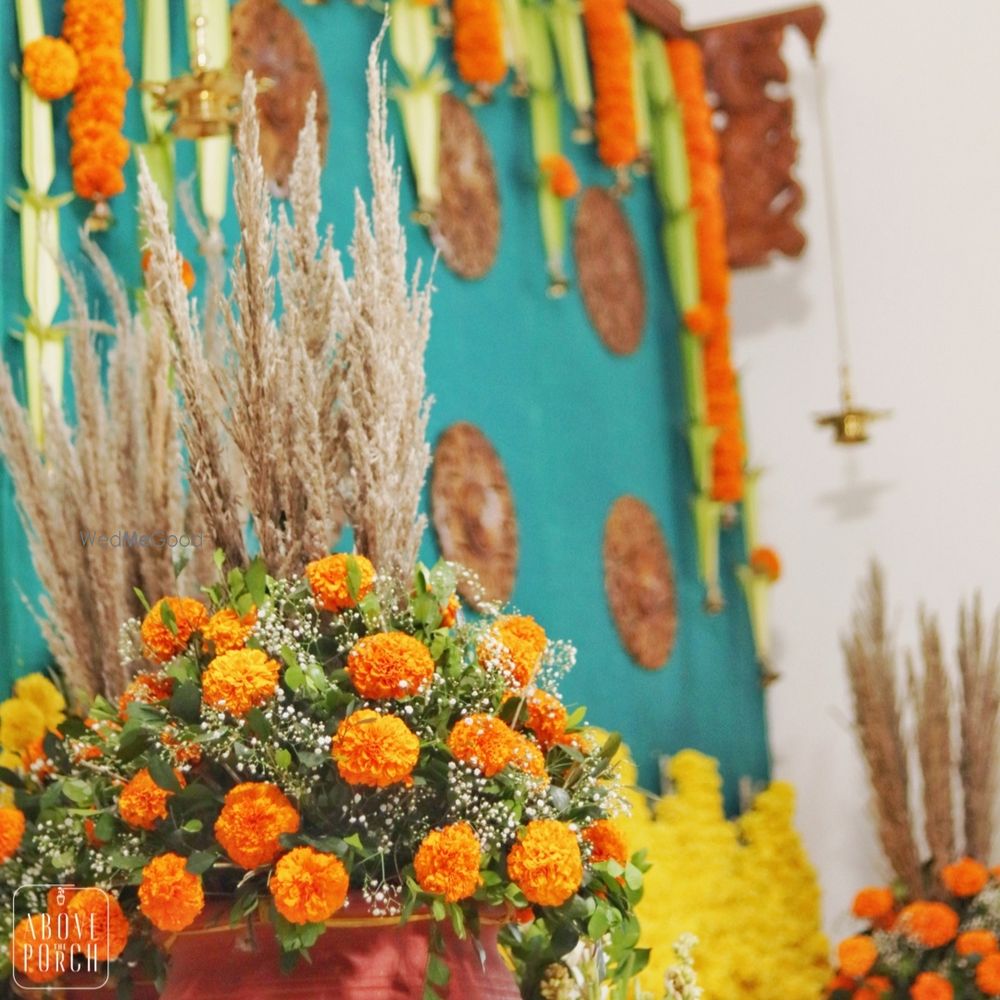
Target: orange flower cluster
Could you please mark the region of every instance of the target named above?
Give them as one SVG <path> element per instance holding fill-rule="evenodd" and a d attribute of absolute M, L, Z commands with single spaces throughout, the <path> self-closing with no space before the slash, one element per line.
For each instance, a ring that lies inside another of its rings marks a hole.
<path fill-rule="evenodd" d="M 196 277 L 192 264 L 185 258 L 179 254 L 181 278 L 186 290 L 191 292 L 196 282 Z M 146 250 L 143 254 L 141 260 L 141 268 L 144 273 L 148 272 L 151 261 L 151 250 Z"/>
<path fill-rule="evenodd" d="M 749 558 L 749 564 L 753 572 L 760 574 L 772 582 L 777 582 L 781 575 L 782 566 L 780 558 L 773 548 L 758 546 L 751 551 Z"/>
<path fill-rule="evenodd" d="M 342 862 L 334 855 L 323 853 L 308 846 L 293 848 L 279 860 L 270 879 L 269 888 L 278 912 L 293 924 L 323 923 L 345 903 L 349 886 L 349 876 Z"/>
<path fill-rule="evenodd" d="M 192 635 L 206 624 L 209 616 L 204 605 L 196 599 L 180 597 L 165 597 L 154 604 L 141 623 L 141 634 L 145 655 L 159 663 L 165 663 L 185 650 Z M 163 609 L 165 605 L 173 618 L 173 630 L 163 619 Z"/>
<path fill-rule="evenodd" d="M 503 30 L 500 0 L 453 0 L 452 4 L 454 57 L 460 77 L 468 84 L 492 87 L 500 83 L 506 75 L 507 67 L 504 53 Z"/>
<path fill-rule="evenodd" d="M 954 1000 L 954 990 L 950 982 L 938 973 L 932 972 L 922 972 L 917 977 L 910 989 L 910 997 L 914 1000 Z"/>
<path fill-rule="evenodd" d="M 85 888 L 73 893 L 66 906 L 71 933 L 75 927 L 84 929 L 81 940 L 76 942 L 84 948 L 88 946 L 95 948 L 98 961 L 113 961 L 119 957 L 128 942 L 130 929 L 128 920 L 116 898 L 97 888 Z"/>
<path fill-rule="evenodd" d="M 492 777 L 501 771 L 511 762 L 515 745 L 515 734 L 503 720 L 489 714 L 477 713 L 463 717 L 455 724 L 449 736 L 448 743 L 449 750 L 456 759 L 472 767 L 477 768 L 487 777 Z"/>
<path fill-rule="evenodd" d="M 843 940 L 838 947 L 838 958 L 840 971 L 843 975 L 854 978 L 864 977 L 871 969 L 878 957 L 877 947 L 870 936 L 856 935 Z"/>
<path fill-rule="evenodd" d="M 63 35 L 75 51 L 79 64 L 73 107 L 67 119 L 72 145 L 70 158 L 75 192 L 81 197 L 93 200 L 108 199 L 124 190 L 125 183 L 122 169 L 129 156 L 129 146 L 122 134 L 127 93 L 132 81 L 126 68 L 123 49 L 125 9 L 123 0 L 65 0 Z"/>
<path fill-rule="evenodd" d="M 956 952 L 961 956 L 976 955 L 984 956 L 997 953 L 1000 949 L 996 935 L 990 930 L 970 930 L 960 934 L 956 940 Z"/>
<path fill-rule="evenodd" d="M 552 193 L 557 197 L 565 200 L 573 197 L 579 192 L 580 186 L 579 178 L 570 160 L 562 154 L 552 154 L 542 158 L 539 165 L 542 178 Z"/>
<path fill-rule="evenodd" d="M 470 824 L 466 822 L 458 822 L 430 832 L 423 840 L 414 857 L 414 866 L 417 882 L 425 892 L 443 895 L 446 901 L 455 902 L 473 896 L 480 884 L 481 846 Z"/>
<path fill-rule="evenodd" d="M 194 742 L 186 743 L 181 741 L 170 728 L 165 728 L 160 734 L 159 740 L 161 744 L 169 749 L 173 758 L 178 764 L 193 765 L 200 763 L 202 756 L 202 750 L 200 745 Z"/>
<path fill-rule="evenodd" d="M 58 100 L 71 92 L 76 84 L 79 68 L 77 57 L 72 47 L 64 39 L 41 35 L 25 45 L 22 56 L 22 73 L 37 96 L 44 101 Z"/>
<path fill-rule="evenodd" d="M 419 759 L 420 746 L 419 739 L 400 718 L 392 715 L 382 715 L 370 709 L 361 709 L 353 713 L 340 723 L 332 744 L 331 751 L 341 776 L 348 784 L 384 787 L 400 782 L 412 783 L 411 774 Z"/>
<path fill-rule="evenodd" d="M 953 940 L 958 932 L 959 922 L 958 914 L 949 906 L 941 902 L 917 901 L 906 906 L 900 913 L 897 927 L 917 943 L 929 948 L 941 947 Z"/>
<path fill-rule="evenodd" d="M 157 822 L 168 817 L 167 804 L 173 792 L 160 787 L 153 779 L 148 769 L 143 768 L 130 779 L 119 794 L 118 805 L 119 813 L 124 822 L 135 828 L 150 831 L 154 829 Z M 175 770 L 175 775 L 182 788 L 185 783 L 183 775 Z"/>
<path fill-rule="evenodd" d="M 624 834 L 617 824 L 609 820 L 600 820 L 590 826 L 583 831 L 583 838 L 591 847 L 590 862 L 597 863 L 615 861 L 624 867 L 628 863 L 629 854 L 627 842 Z"/>
<path fill-rule="evenodd" d="M 401 698 L 416 695 L 426 687 L 434 673 L 434 661 L 428 649 L 420 639 L 402 632 L 387 632 L 365 636 L 356 643 L 349 653 L 346 668 L 354 687 L 362 697 L 373 699 Z"/>
<path fill-rule="evenodd" d="M 581 851 L 576 835 L 566 824 L 556 820 L 544 819 L 531 821 L 520 832 L 508 855 L 508 874 L 529 901 L 544 906 L 559 906 L 572 897 L 581 884 L 583 873 Z"/>
<path fill-rule="evenodd" d="M 151 705 L 164 701 L 172 696 L 174 685 L 174 678 L 165 675 L 149 673 L 141 673 L 136 675 L 128 685 L 120 697 L 118 702 L 119 714 L 123 720 L 127 717 L 128 706 L 134 702 Z"/>
<path fill-rule="evenodd" d="M 595 93 L 595 132 L 599 157 L 609 168 L 627 167 L 638 156 L 635 98 L 633 87 L 633 39 L 628 21 L 626 0 L 583 0 L 583 19 L 592 67 Z"/>
<path fill-rule="evenodd" d="M 677 96 L 680 101 L 691 180 L 691 209 L 695 214 L 702 302 L 684 316 L 689 331 L 703 338 L 704 376 L 708 423 L 719 431 L 714 448 L 712 496 L 719 501 L 732 504 L 742 499 L 745 450 L 738 384 L 732 363 L 727 310 L 729 299 L 729 274 L 724 203 L 722 199 L 718 140 L 712 124 L 712 110 L 707 100 L 701 49 L 697 43 L 688 39 L 667 41 L 667 50 Z"/>
<path fill-rule="evenodd" d="M 167 853 L 152 860 L 142 869 L 142 881 L 138 890 L 140 910 L 155 927 L 163 931 L 176 933 L 189 927 L 204 908 L 204 895 L 201 878 L 185 870 L 186 859 L 174 853 Z"/>
<path fill-rule="evenodd" d="M 37 943 L 43 939 L 44 927 L 42 914 L 31 914 L 18 922 L 14 928 L 10 943 L 11 961 L 18 972 L 37 985 L 54 981 L 60 974 L 59 964 L 50 950 L 47 967 L 43 970 L 39 965 L 39 961 L 43 954 Z"/>
<path fill-rule="evenodd" d="M 859 918 L 869 920 L 877 926 L 884 928 L 891 926 L 895 919 L 895 898 L 891 889 L 884 887 L 868 887 L 861 890 L 856 894 L 852 907 L 853 914 Z"/>
<path fill-rule="evenodd" d="M 272 863 L 282 850 L 279 839 L 282 834 L 298 832 L 301 820 L 298 811 L 277 786 L 264 782 L 246 782 L 233 787 L 226 795 L 222 809 L 214 827 L 215 836 L 232 861 L 247 869 Z"/>
<path fill-rule="evenodd" d="M 557 697 L 541 689 L 536 689 L 526 701 L 527 718 L 525 724 L 534 734 L 542 749 L 547 749 L 557 743 L 564 735 L 568 717 L 566 709 Z"/>
<path fill-rule="evenodd" d="M 1000 996 L 1000 955 L 992 954 L 983 958 L 976 968 L 976 984 L 981 991 L 988 996 Z"/>
<path fill-rule="evenodd" d="M 516 689 L 522 689 L 530 683 L 536 674 L 547 645 L 546 633 L 531 616 L 503 616 L 484 635 L 477 647 L 477 655 L 482 666 L 495 667 L 508 676 Z"/>
<path fill-rule="evenodd" d="M 550 782 L 544 755 L 535 743 L 522 733 L 514 733 L 510 759 L 510 763 L 515 767 L 525 772 L 546 785 Z"/>
<path fill-rule="evenodd" d="M 202 691 L 204 702 L 210 706 L 239 717 L 245 716 L 250 710 L 269 701 L 275 694 L 280 674 L 280 666 L 261 649 L 235 649 L 215 657 L 204 671 L 202 678 Z"/>
<path fill-rule="evenodd" d="M 451 628 L 456 624 L 461 606 L 461 601 L 456 593 L 452 593 L 446 603 L 442 606 L 441 613 L 441 627 L 446 628 Z"/>
<path fill-rule="evenodd" d="M 943 868 L 941 878 L 944 885 L 953 895 L 959 898 L 968 898 L 976 895 L 986 886 L 990 877 L 989 870 L 981 862 L 965 857 Z"/>
<path fill-rule="evenodd" d="M 25 831 L 26 823 L 24 814 L 14 806 L 0 807 L 0 863 L 4 862 L 14 855 L 19 848 Z"/>
<path fill-rule="evenodd" d="M 357 602 L 351 595 L 348 580 L 349 559 L 354 559 L 360 571 L 360 583 L 357 589 L 357 599 L 361 600 L 371 592 L 375 576 L 374 566 L 365 556 L 337 553 L 309 563 L 306 567 L 305 574 L 318 606 L 324 610 L 335 613 L 354 607 Z"/>

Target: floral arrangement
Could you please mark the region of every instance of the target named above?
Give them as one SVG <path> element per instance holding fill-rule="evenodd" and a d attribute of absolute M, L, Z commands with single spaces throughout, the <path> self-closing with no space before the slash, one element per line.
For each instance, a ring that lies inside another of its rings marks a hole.
<path fill-rule="evenodd" d="M 457 0 L 452 4 L 454 57 L 461 80 L 472 85 L 484 96 L 488 96 L 494 87 L 503 81 L 508 69 L 504 49 L 502 14 L 500 0 Z"/>
<path fill-rule="evenodd" d="M 1000 996 L 1000 869 L 989 869 L 977 860 L 963 858 L 946 866 L 941 872 L 942 898 L 910 899 L 903 890 L 886 887 L 867 887 L 855 895 L 853 915 L 868 922 L 866 930 L 841 942 L 838 948 L 839 969 L 828 985 L 827 996 L 833 1000 L 886 1000 L 903 996 L 912 1000 L 967 1000 Z"/>

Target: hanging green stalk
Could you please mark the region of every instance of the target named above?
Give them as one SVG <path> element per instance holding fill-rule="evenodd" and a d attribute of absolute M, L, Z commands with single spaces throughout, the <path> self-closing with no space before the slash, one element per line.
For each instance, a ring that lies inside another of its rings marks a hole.
<path fill-rule="evenodd" d="M 527 74 L 528 46 L 523 20 L 522 0 L 501 0 L 502 14 L 505 38 L 511 65 L 514 71 L 515 79 L 510 90 L 515 96 L 524 97 L 528 94 Z"/>
<path fill-rule="evenodd" d="M 173 225 L 175 182 L 175 152 L 172 134 L 169 129 L 171 115 L 168 109 L 159 107 L 152 93 L 145 89 L 141 96 L 142 109 L 147 139 L 139 146 L 139 150 L 168 207 Z M 171 61 L 169 0 L 143 0 L 141 11 L 142 39 L 142 77 L 144 83 L 161 83 L 171 78 Z"/>
<path fill-rule="evenodd" d="M 644 172 L 648 164 L 651 148 L 651 128 L 650 105 L 647 87 L 643 53 L 638 44 L 637 31 L 634 17 L 630 13 L 627 18 L 632 41 L 632 82 L 634 98 L 636 135 L 638 154 L 637 163 Z"/>
<path fill-rule="evenodd" d="M 22 332 L 28 408 L 33 432 L 40 448 L 44 440 L 44 401 L 47 387 L 55 404 L 61 405 L 65 354 L 63 334 L 53 325 L 60 298 L 60 279 L 57 261 L 60 243 L 59 209 L 70 197 L 51 197 L 49 192 L 55 176 L 54 144 L 51 104 L 37 96 L 27 81 L 20 82 L 22 170 L 26 187 L 10 205 L 20 214 L 23 294 L 29 311 Z M 16 10 L 21 50 L 44 32 L 40 0 L 16 0 Z"/>
<path fill-rule="evenodd" d="M 448 85 L 443 69 L 433 66 L 436 50 L 436 34 L 430 7 L 410 0 L 390 0 L 390 42 L 393 55 L 406 80 L 406 85 L 394 88 L 393 95 L 399 102 L 408 152 L 417 190 L 417 219 L 423 224 L 429 224 L 440 202 L 439 163 L 440 153 L 441 97 Z"/>
<path fill-rule="evenodd" d="M 549 22 L 565 95 L 576 116 L 576 126 L 573 133 L 574 140 L 578 142 L 591 141 L 593 125 L 592 118 L 593 96 L 581 12 L 581 4 L 576 0 L 551 0 L 547 9 Z"/>

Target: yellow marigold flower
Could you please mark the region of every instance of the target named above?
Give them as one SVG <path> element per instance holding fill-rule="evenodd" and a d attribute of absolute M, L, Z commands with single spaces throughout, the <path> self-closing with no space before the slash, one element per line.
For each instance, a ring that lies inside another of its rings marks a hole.
<path fill-rule="evenodd" d="M 510 762 L 515 767 L 531 775 L 547 785 L 550 781 L 544 755 L 537 745 L 522 733 L 514 733 Z"/>
<path fill-rule="evenodd" d="M 66 702 L 58 687 L 44 675 L 36 672 L 20 678 L 14 683 L 13 691 L 15 698 L 34 704 L 40 711 L 43 717 L 45 726 L 48 730 L 56 730 L 65 718 Z"/>
<path fill-rule="evenodd" d="M 353 607 L 371 591 L 375 576 L 374 566 L 365 556 L 337 553 L 306 564 L 305 574 L 318 605 L 323 609 L 334 613 Z M 357 600 L 351 596 L 348 584 L 348 564 L 352 557 L 360 570 L 361 579 L 357 591 Z"/>
<path fill-rule="evenodd" d="M 557 697 L 541 689 L 536 689 L 527 700 L 526 705 L 527 713 L 526 726 L 533 731 L 539 743 L 544 749 L 548 749 L 559 741 L 564 735 L 568 718 L 567 710 Z"/>
<path fill-rule="evenodd" d="M 97 888 L 84 888 L 72 894 L 65 909 L 70 918 L 69 926 L 83 928 L 83 933 L 77 942 L 84 951 L 89 947 L 95 948 L 97 957 L 101 961 L 112 961 L 119 957 L 128 942 L 129 934 L 129 922 L 116 898 Z"/>
<path fill-rule="evenodd" d="M 614 860 L 624 867 L 628 862 L 629 854 L 627 841 L 623 832 L 617 824 L 609 820 L 600 820 L 583 830 L 583 837 L 591 846 L 590 862 L 595 863 L 600 863 Z"/>
<path fill-rule="evenodd" d="M 448 740 L 448 747 L 453 756 L 461 762 L 478 769 L 487 777 L 491 777 L 505 768 L 511 761 L 515 748 L 515 734 L 505 722 L 494 716 L 482 713 L 476 713 L 464 717 L 455 723 Z"/>
<path fill-rule="evenodd" d="M 420 746 L 418 737 L 396 716 L 380 714 L 370 709 L 363 709 L 354 712 L 340 723 L 332 744 L 331 752 L 342 778 L 350 784 L 384 787 L 400 782 L 412 783 L 411 774 L 419 759 Z"/>
<path fill-rule="evenodd" d="M 129 704 L 136 702 L 151 705 L 164 701 L 171 697 L 174 687 L 174 678 L 162 674 L 146 673 L 139 673 L 130 682 L 120 697 L 118 702 L 119 714 L 122 719 L 126 719 Z"/>
<path fill-rule="evenodd" d="M 976 860 L 966 857 L 952 864 L 945 866 L 941 873 L 942 882 L 951 893 L 957 897 L 964 898 L 975 896 L 985 887 L 989 880 L 989 872 L 986 866 Z"/>
<path fill-rule="evenodd" d="M 349 876 L 342 862 L 333 855 L 319 852 L 308 845 L 292 849 L 277 862 L 269 883 L 270 891 L 278 912 L 293 924 L 322 923 L 343 906 L 349 887 Z"/>
<path fill-rule="evenodd" d="M 142 622 L 141 631 L 145 654 L 156 662 L 165 663 L 185 650 L 192 635 L 208 622 L 208 612 L 201 602 L 192 598 L 176 597 L 165 597 L 154 604 Z M 173 615 L 176 632 L 171 630 L 163 620 L 163 606 L 168 607 Z"/>
<path fill-rule="evenodd" d="M 201 878 L 185 870 L 186 859 L 174 853 L 168 853 L 152 859 L 142 870 L 142 881 L 138 890 L 140 910 L 155 927 L 162 931 L 179 932 L 191 925 L 204 907 L 204 894 Z"/>
<path fill-rule="evenodd" d="M 20 847 L 24 834 L 26 823 L 24 814 L 13 805 L 0 808 L 0 863 L 4 862 L 14 855 Z"/>
<path fill-rule="evenodd" d="M 242 617 L 233 609 L 225 608 L 213 614 L 203 629 L 202 634 L 205 641 L 213 642 L 216 655 L 243 648 L 257 620 L 257 609 L 254 607 Z"/>
<path fill-rule="evenodd" d="M 46 101 L 58 100 L 71 92 L 75 86 L 79 70 L 79 63 L 73 48 L 63 39 L 50 36 L 40 36 L 27 44 L 23 50 L 22 71 L 25 78 L 38 97 Z"/>
<path fill-rule="evenodd" d="M 153 830 L 159 820 L 166 819 L 168 815 L 167 802 L 174 793 L 157 785 L 147 768 L 143 768 L 127 783 L 119 794 L 118 807 L 121 818 L 132 827 L 149 831 Z M 178 781 L 182 787 L 186 784 L 183 776 L 180 772 L 174 771 Z"/>
<path fill-rule="evenodd" d="M 479 841 L 469 823 L 458 822 L 430 832 L 422 841 L 414 858 L 414 866 L 417 882 L 425 892 L 439 894 L 449 902 L 455 902 L 472 896 L 481 883 L 481 849 Z"/>
<path fill-rule="evenodd" d="M 280 673 L 279 665 L 260 649 L 237 649 L 213 658 L 202 676 L 202 694 L 206 704 L 236 716 L 245 716 L 251 708 L 261 706 L 275 695 Z"/>
<path fill-rule="evenodd" d="M 301 820 L 298 811 L 277 786 L 264 782 L 248 782 L 236 786 L 227 793 L 223 807 L 214 827 L 215 837 L 233 862 L 248 869 L 272 863 L 282 850 L 279 839 L 281 835 L 298 832 Z"/>
<path fill-rule="evenodd" d="M 32 914 L 20 921 L 14 928 L 10 945 L 11 961 L 15 968 L 33 983 L 42 984 L 54 981 L 61 973 L 60 964 L 65 968 L 65 963 L 60 962 L 56 952 L 64 950 L 64 945 L 54 941 L 49 941 L 48 965 L 44 971 L 39 966 L 41 950 L 38 946 L 44 935 L 43 914 Z"/>
<path fill-rule="evenodd" d="M 0 744 L 5 750 L 20 753 L 44 738 L 46 732 L 45 717 L 36 704 L 17 698 L 12 698 L 0 703 Z"/>
<path fill-rule="evenodd" d="M 508 855 L 507 867 L 510 877 L 530 902 L 545 906 L 559 906 L 572 897 L 581 884 L 583 873 L 581 851 L 576 835 L 567 825 L 556 820 L 544 819 L 531 821 L 520 832 Z"/>
<path fill-rule="evenodd" d="M 533 680 L 547 645 L 547 636 L 541 627 L 531 616 L 506 616 L 499 619 L 485 632 L 477 648 L 477 653 L 480 663 L 485 667 L 492 667 L 499 670 L 509 678 L 516 689 L 523 689 Z"/>
<path fill-rule="evenodd" d="M 365 636 L 356 643 L 348 655 L 346 669 L 355 688 L 362 697 L 373 699 L 403 698 L 417 694 L 426 687 L 434 673 L 434 662 L 428 649 L 420 639 L 401 632 L 388 632 Z"/>

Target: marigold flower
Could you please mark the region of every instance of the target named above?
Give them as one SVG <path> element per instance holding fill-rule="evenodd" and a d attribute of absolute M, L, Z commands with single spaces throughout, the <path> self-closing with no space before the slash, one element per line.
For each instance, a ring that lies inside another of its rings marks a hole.
<path fill-rule="evenodd" d="M 559 154 L 551 154 L 542 158 L 539 167 L 542 177 L 552 194 L 561 199 L 570 199 L 578 194 L 580 187 L 579 178 L 571 162 L 566 156 Z"/>
<path fill-rule="evenodd" d="M 39 707 L 31 702 L 16 698 L 10 698 L 0 704 L 0 744 L 5 750 L 20 753 L 44 738 L 46 731 L 45 718 Z"/>
<path fill-rule="evenodd" d="M 34 704 L 42 714 L 46 729 L 53 731 L 65 720 L 66 701 L 59 689 L 49 678 L 38 672 L 23 676 L 14 682 L 13 693 L 16 699 Z"/>
<path fill-rule="evenodd" d="M 942 976 L 936 973 L 928 971 L 919 974 L 910 989 L 910 997 L 914 1000 L 953 1000 L 954 990 L 950 982 Z"/>
<path fill-rule="evenodd" d="M 951 893 L 960 898 L 965 898 L 977 895 L 985 887 L 989 880 L 989 872 L 986 866 L 976 860 L 966 857 L 942 868 L 941 876 L 942 882 Z"/>
<path fill-rule="evenodd" d="M 461 604 L 459 597 L 456 593 L 452 593 L 447 601 L 441 609 L 441 627 L 450 628 L 456 624 Z"/>
<path fill-rule="evenodd" d="M 986 996 L 1000 996 L 1000 954 L 991 954 L 983 958 L 976 967 L 976 985 Z"/>
<path fill-rule="evenodd" d="M 392 715 L 382 715 L 370 709 L 360 709 L 340 722 L 330 750 L 341 776 L 348 784 L 384 787 L 401 782 L 412 783 L 411 774 L 419 759 L 420 747 L 419 739 L 400 718 Z"/>
<path fill-rule="evenodd" d="M 510 758 L 511 765 L 529 774 L 547 786 L 550 782 L 544 755 L 537 745 L 522 733 L 513 733 L 513 743 Z"/>
<path fill-rule="evenodd" d="M 123 911 L 117 898 L 98 888 L 84 888 L 73 893 L 66 906 L 66 911 L 70 918 L 69 928 L 79 927 L 85 929 L 77 942 L 82 949 L 93 948 L 99 961 L 113 961 L 122 953 L 128 941 L 130 929 L 128 920 Z"/>
<path fill-rule="evenodd" d="M 97 837 L 96 832 L 96 825 L 94 820 L 90 817 L 85 817 L 83 824 L 84 833 L 88 844 L 95 849 L 104 846 L 104 841 Z"/>
<path fill-rule="evenodd" d="M 491 777 L 503 770 L 511 761 L 515 748 L 514 733 L 507 724 L 497 717 L 482 713 L 474 713 L 457 720 L 449 736 L 448 747 L 453 756 L 461 762 L 478 769 L 487 777 Z"/>
<path fill-rule="evenodd" d="M 144 768 L 133 776 L 119 793 L 118 808 L 122 820 L 132 827 L 149 831 L 153 830 L 159 820 L 166 819 L 168 815 L 167 803 L 173 792 L 160 787 L 153 779 L 148 769 Z M 182 788 L 185 784 L 185 780 L 181 772 L 175 771 L 175 775 Z"/>
<path fill-rule="evenodd" d="M 974 929 L 958 934 L 955 947 L 958 954 L 964 956 L 976 954 L 982 956 L 997 953 L 1000 949 L 996 935 L 991 931 L 983 929 Z"/>
<path fill-rule="evenodd" d="M 875 921 L 884 918 L 893 912 L 895 905 L 895 899 L 892 891 L 885 887 L 866 887 L 858 892 L 853 900 L 852 913 L 859 918 Z"/>
<path fill-rule="evenodd" d="M 25 816 L 19 809 L 12 805 L 0 808 L 0 863 L 4 862 L 14 855 L 20 847 L 26 826 Z"/>
<path fill-rule="evenodd" d="M 610 820 L 600 820 L 587 827 L 583 832 L 583 839 L 591 845 L 591 852 L 590 859 L 591 863 L 600 863 L 614 860 L 624 867 L 628 862 L 629 855 L 627 842 L 623 832 L 617 824 Z"/>
<path fill-rule="evenodd" d="M 173 758 L 177 764 L 194 765 L 200 763 L 202 756 L 201 746 L 197 743 L 184 743 L 169 729 L 164 729 L 160 734 L 159 740 L 161 744 L 169 749 Z"/>
<path fill-rule="evenodd" d="M 280 676 L 280 668 L 277 662 L 269 658 L 262 649 L 236 649 L 217 656 L 209 663 L 202 676 L 202 692 L 205 703 L 237 717 L 245 716 L 252 708 L 261 706 L 274 697 Z"/>
<path fill-rule="evenodd" d="M 349 876 L 342 862 L 333 855 L 320 852 L 309 846 L 296 847 L 278 860 L 270 879 L 269 888 L 278 912 L 293 924 L 322 923 L 343 906 L 349 887 Z"/>
<path fill-rule="evenodd" d="M 499 0 L 456 0 L 452 3 L 453 31 L 453 52 L 459 75 L 466 83 L 492 86 L 500 83 L 505 77 L 507 68 L 504 53 L 501 7 Z"/>
<path fill-rule="evenodd" d="M 309 563 L 305 569 L 305 575 L 319 607 L 325 610 L 336 613 L 352 607 L 371 592 L 375 577 L 375 568 L 365 556 L 337 553 Z M 360 581 L 357 591 L 357 599 L 351 596 L 348 583 L 348 569 L 350 558 L 355 561 L 360 571 Z"/>
<path fill-rule="evenodd" d="M 363 637 L 354 646 L 348 655 L 346 669 L 354 687 L 362 697 L 373 699 L 403 698 L 417 694 L 426 687 L 434 673 L 434 661 L 427 647 L 417 638 L 401 632 L 384 632 Z"/>
<path fill-rule="evenodd" d="M 564 736 L 568 717 L 566 708 L 557 697 L 541 689 L 535 689 L 526 701 L 527 718 L 524 725 L 532 731 L 543 749 L 547 749 L 554 745 Z"/>
<path fill-rule="evenodd" d="M 776 552 L 771 548 L 760 546 L 753 549 L 749 558 L 750 567 L 754 572 L 766 577 L 772 582 L 776 582 L 781 577 L 781 561 Z"/>
<path fill-rule="evenodd" d="M 196 281 L 196 276 L 193 267 L 189 261 L 178 253 L 178 257 L 180 261 L 180 269 L 182 282 L 186 290 L 190 292 L 194 288 Z M 144 274 L 148 272 L 152 258 L 152 254 L 150 250 L 146 250 L 143 254 L 141 260 L 141 268 Z M 239 621 L 239 616 L 234 612 L 230 613 Z"/>
<path fill-rule="evenodd" d="M 910 904 L 901 911 L 897 924 L 897 928 L 917 943 L 929 948 L 941 947 L 954 939 L 958 931 L 959 921 L 958 915 L 951 907 L 939 902 L 918 901 Z"/>
<path fill-rule="evenodd" d="M 201 877 L 186 871 L 186 859 L 174 853 L 168 853 L 152 859 L 142 870 L 142 881 L 138 890 L 140 910 L 155 927 L 163 931 L 176 933 L 189 927 L 204 908 L 204 895 Z"/>
<path fill-rule="evenodd" d="M 141 626 L 141 636 L 144 646 L 145 654 L 156 662 L 165 663 L 185 650 L 192 635 L 206 624 L 209 616 L 205 607 L 199 600 L 181 597 L 165 597 L 155 603 L 145 617 Z M 172 613 L 175 630 L 170 629 L 162 618 L 164 605 Z"/>
<path fill-rule="evenodd" d="M 891 996 L 893 989 L 892 983 L 885 975 L 867 976 L 860 988 L 853 992 L 852 1000 L 885 1000 L 885 996 Z M 847 989 L 853 989 L 853 984 L 846 986 Z"/>
<path fill-rule="evenodd" d="M 71 46 L 62 39 L 49 36 L 40 36 L 28 43 L 23 50 L 22 61 L 22 73 L 29 84 L 39 98 L 46 101 L 58 100 L 72 91 L 77 81 L 79 65 L 76 55 Z"/>
<path fill-rule="evenodd" d="M 878 949 L 870 936 L 856 935 L 843 940 L 838 947 L 838 959 L 841 973 L 856 978 L 860 978 L 866 975 L 871 969 L 878 957 Z"/>
<path fill-rule="evenodd" d="M 417 882 L 425 892 L 443 895 L 446 901 L 455 902 L 472 896 L 481 883 L 481 846 L 470 824 L 466 822 L 458 822 L 429 832 L 420 845 L 414 858 L 414 866 Z"/>
<path fill-rule="evenodd" d="M 66 946 L 55 940 L 44 941 L 44 922 L 47 918 L 40 914 L 31 914 L 18 922 L 14 928 L 10 945 L 10 953 L 11 961 L 17 971 L 27 977 L 32 983 L 42 984 L 54 981 L 64 969 L 65 963 L 60 961 L 56 953 Z M 43 941 L 49 946 L 47 955 L 40 946 Z M 47 961 L 40 962 L 43 956 Z M 40 964 L 46 967 L 40 969 Z"/>
<path fill-rule="evenodd" d="M 175 679 L 163 674 L 141 673 L 134 677 L 120 697 L 118 702 L 119 714 L 123 720 L 127 717 L 129 704 L 136 702 L 151 705 L 164 701 L 171 697 L 174 687 Z"/>
<path fill-rule="evenodd" d="M 547 646 L 547 638 L 543 628 L 530 616 L 504 616 L 496 621 L 484 634 L 477 648 L 477 655 L 482 666 L 495 667 L 508 676 L 517 689 L 524 689 L 534 677 Z"/>
<path fill-rule="evenodd" d="M 281 835 L 298 832 L 301 820 L 298 811 L 278 787 L 267 782 L 247 782 L 233 787 L 225 797 L 224 804 L 214 828 L 216 838 L 233 862 L 248 869 L 272 863 L 282 850 L 279 839 Z"/>
<path fill-rule="evenodd" d="M 558 906 L 570 899 L 580 886 L 583 873 L 581 852 L 577 837 L 567 825 L 556 820 L 544 819 L 531 821 L 520 832 L 508 855 L 507 865 L 509 876 L 529 901 L 544 906 Z"/>

